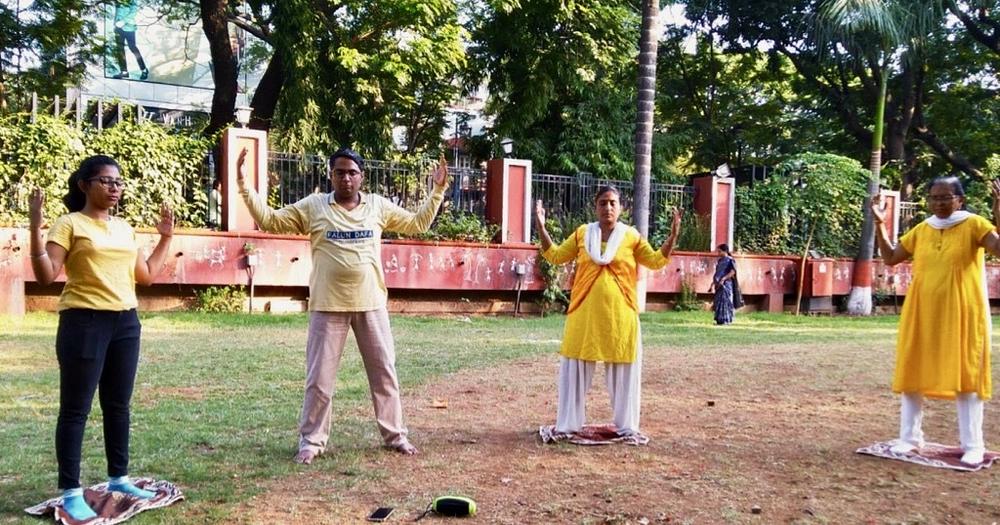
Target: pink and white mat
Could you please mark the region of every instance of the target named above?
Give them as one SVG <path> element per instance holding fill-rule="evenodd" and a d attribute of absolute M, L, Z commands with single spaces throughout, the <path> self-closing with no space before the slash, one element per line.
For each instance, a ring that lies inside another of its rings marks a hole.
<path fill-rule="evenodd" d="M 959 461 L 964 451 L 959 447 L 953 447 L 929 442 L 919 449 L 906 453 L 896 453 L 891 451 L 894 441 L 879 442 L 869 446 L 857 449 L 856 453 L 889 459 L 893 459 L 930 467 L 972 472 L 990 467 L 1000 457 L 1000 453 L 989 451 L 985 453 L 983 462 L 977 465 L 969 465 Z"/>
<path fill-rule="evenodd" d="M 107 482 L 92 486 L 84 489 L 84 499 L 97 514 L 95 518 L 81 521 L 72 519 L 62 508 L 62 497 L 56 497 L 24 510 L 29 514 L 42 517 L 51 515 L 56 523 L 64 525 L 110 525 L 123 522 L 141 512 L 168 506 L 185 498 L 179 488 L 167 481 L 157 481 L 150 478 L 137 478 L 132 481 L 137 487 L 157 493 L 153 498 L 146 500 L 107 490 Z"/>
<path fill-rule="evenodd" d="M 650 438 L 640 433 L 618 435 L 615 425 L 611 424 L 603 425 L 585 425 L 580 431 L 573 433 L 565 433 L 557 432 L 554 425 L 547 425 L 539 427 L 539 436 L 543 443 L 549 443 L 566 442 L 574 444 L 587 446 L 600 445 L 623 444 L 637 446 L 648 444 Z"/>

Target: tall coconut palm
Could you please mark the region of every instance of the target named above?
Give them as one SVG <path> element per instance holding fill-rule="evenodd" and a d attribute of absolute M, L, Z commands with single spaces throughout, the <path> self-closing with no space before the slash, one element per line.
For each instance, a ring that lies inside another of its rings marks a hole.
<path fill-rule="evenodd" d="M 659 33 L 658 28 L 659 0 L 642 0 L 642 22 L 639 46 L 639 59 L 637 109 L 637 118 L 634 144 L 635 152 L 634 195 L 633 214 L 636 227 L 643 238 L 647 238 L 649 231 L 649 213 L 652 140 L 656 86 L 656 68 Z"/>
<path fill-rule="evenodd" d="M 659 34 L 659 0 L 642 0 L 642 22 L 639 46 L 637 112 L 635 139 L 635 169 L 633 187 L 633 213 L 635 224 L 642 238 L 648 238 L 649 231 L 651 160 L 655 97 L 656 91 L 656 69 Z M 641 269 L 637 290 L 637 297 L 640 311 L 644 311 L 646 302 L 646 282 Z"/>
<path fill-rule="evenodd" d="M 874 236 L 873 221 L 868 202 L 879 191 L 884 114 L 888 78 L 893 61 L 900 57 L 913 57 L 919 50 L 920 43 L 933 25 L 941 21 L 942 6 L 940 0 L 826 0 L 820 6 L 819 33 L 822 40 L 827 40 L 829 45 L 842 46 L 857 59 L 873 65 L 879 82 L 878 98 L 875 102 L 874 124 L 869 165 L 871 175 L 868 185 L 868 196 L 863 206 L 864 219 L 858 256 L 855 260 L 851 291 L 848 300 L 848 312 L 853 315 L 870 315 L 872 308 L 872 261 L 874 250 Z"/>

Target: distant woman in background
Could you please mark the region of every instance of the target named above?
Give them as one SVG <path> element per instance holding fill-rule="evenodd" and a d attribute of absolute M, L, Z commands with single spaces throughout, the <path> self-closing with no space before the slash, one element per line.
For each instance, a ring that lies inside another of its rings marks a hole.
<path fill-rule="evenodd" d="M 66 281 L 58 302 L 59 320 L 56 338 L 56 351 L 60 375 L 60 399 L 55 438 L 59 488 L 63 490 L 63 509 L 75 520 L 88 520 L 97 515 L 84 499 L 79 477 L 83 436 L 95 392 L 99 391 L 110 491 L 144 499 L 152 498 L 155 493 L 141 489 L 131 482 L 128 475 L 129 453 L 130 407 L 139 356 L 141 327 L 137 312 L 136 283 L 150 285 L 163 268 L 173 232 L 173 212 L 164 204 L 157 228 L 161 238 L 147 259 L 141 258 L 133 228 L 123 220 L 110 215 L 123 193 L 124 183 L 118 164 L 110 157 L 99 155 L 87 158 L 69 178 L 67 195 L 62 199 L 69 212 L 56 219 L 49 230 L 46 243 L 42 242 L 44 194 L 36 187 L 30 200 L 29 223 L 32 268 L 37 281 L 43 285 L 51 284 L 65 268 Z"/>
<path fill-rule="evenodd" d="M 907 292 L 899 323 L 893 391 L 901 395 L 900 434 L 891 450 L 899 455 L 920 449 L 924 444 L 922 428 L 922 405 L 925 397 L 956 400 L 960 443 L 963 451 L 962 463 L 975 465 L 983 462 L 985 450 L 982 427 L 984 402 L 992 396 L 990 359 L 991 321 L 985 277 L 984 249 L 995 256 L 1000 256 L 1000 238 L 989 220 L 965 210 L 965 195 L 961 182 L 955 177 L 939 177 L 932 181 L 927 200 L 932 216 L 906 232 L 894 247 L 889 240 L 880 194 L 872 198 L 871 205 L 879 250 L 886 265 L 892 266 L 912 258 L 912 281 Z M 1000 216 L 1000 181 L 993 181 L 993 216 Z"/>
<path fill-rule="evenodd" d="M 736 274 L 735 262 L 727 244 L 719 244 L 717 250 L 720 257 L 717 261 L 713 278 L 714 299 L 713 304 L 714 318 L 717 325 L 727 325 L 733 323 L 735 310 L 734 303 L 734 281 Z"/>

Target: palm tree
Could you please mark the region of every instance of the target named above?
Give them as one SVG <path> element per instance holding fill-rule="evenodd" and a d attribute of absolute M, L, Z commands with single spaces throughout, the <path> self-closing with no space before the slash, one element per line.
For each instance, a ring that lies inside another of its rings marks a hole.
<path fill-rule="evenodd" d="M 656 86 L 656 67 L 659 35 L 658 30 L 659 0 L 642 0 L 642 22 L 639 46 L 640 51 L 639 60 L 637 108 L 637 117 L 635 137 L 635 161 L 633 213 L 636 227 L 643 238 L 648 238 L 649 228 L 649 213 L 652 140 Z"/>
<path fill-rule="evenodd" d="M 878 98 L 875 102 L 874 126 L 869 164 L 871 175 L 868 184 L 868 196 L 863 206 L 864 219 L 858 256 L 855 260 L 852 284 L 848 301 L 848 312 L 853 315 L 870 315 L 872 308 L 872 262 L 874 251 L 874 228 L 868 202 L 879 191 L 883 127 L 888 75 L 896 57 L 914 57 L 919 51 L 920 42 L 934 23 L 939 23 L 942 9 L 940 0 L 826 0 L 820 7 L 819 39 L 828 41 L 829 45 L 844 47 L 856 60 L 863 60 L 872 65 L 879 82 Z"/>
<path fill-rule="evenodd" d="M 642 238 L 648 238 L 649 230 L 650 185 L 652 142 L 656 85 L 656 68 L 659 34 L 658 28 L 659 0 L 642 0 L 642 21 L 639 48 L 639 58 L 637 112 L 635 139 L 635 169 L 633 185 L 633 213 L 635 224 Z M 644 311 L 646 302 L 646 283 L 644 270 L 640 269 L 640 276 L 637 288 L 637 298 L 640 311 Z"/>

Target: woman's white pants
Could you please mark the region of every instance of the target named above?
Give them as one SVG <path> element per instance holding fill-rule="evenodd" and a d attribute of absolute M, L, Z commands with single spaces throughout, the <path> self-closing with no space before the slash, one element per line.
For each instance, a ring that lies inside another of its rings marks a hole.
<path fill-rule="evenodd" d="M 641 385 L 642 344 L 641 335 L 637 347 L 636 360 L 632 363 L 605 363 L 606 384 L 612 406 L 614 422 L 620 435 L 626 435 L 639 432 Z M 586 421 L 586 397 L 592 383 L 596 362 L 579 360 L 560 356 L 560 364 L 558 380 L 558 399 L 556 432 L 571 433 L 581 430 Z"/>

